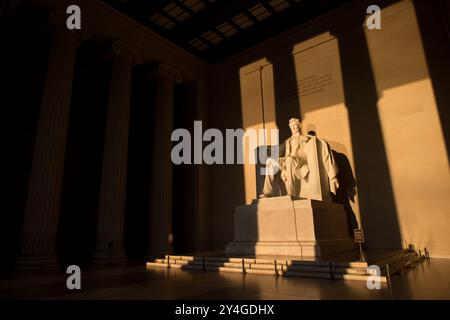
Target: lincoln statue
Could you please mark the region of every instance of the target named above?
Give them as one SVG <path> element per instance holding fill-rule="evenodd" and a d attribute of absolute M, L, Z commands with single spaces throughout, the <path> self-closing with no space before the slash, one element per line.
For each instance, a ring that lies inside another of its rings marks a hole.
<path fill-rule="evenodd" d="M 269 157 L 266 162 L 266 174 L 264 183 L 263 194 L 260 195 L 261 198 L 286 194 L 296 198 L 310 198 L 308 190 L 313 186 L 320 185 L 320 175 L 311 174 L 311 171 L 319 171 L 319 167 L 323 169 L 326 179 L 322 179 L 327 185 L 329 191 L 335 194 L 339 184 L 337 178 L 338 169 L 334 160 L 330 147 L 325 141 L 316 138 L 312 135 L 305 135 L 301 133 L 301 120 L 296 118 L 290 118 L 289 124 L 292 134 L 285 142 L 285 155 L 277 159 Z M 312 166 L 317 167 L 313 169 Z"/>

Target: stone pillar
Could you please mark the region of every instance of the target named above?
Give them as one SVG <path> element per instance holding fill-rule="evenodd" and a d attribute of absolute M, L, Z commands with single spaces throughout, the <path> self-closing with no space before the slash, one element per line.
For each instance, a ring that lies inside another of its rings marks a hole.
<path fill-rule="evenodd" d="M 134 64 L 142 63 L 143 58 L 138 50 L 125 42 L 115 41 L 113 45 L 112 67 L 104 147 L 98 219 L 96 250 L 94 256 L 94 262 L 124 261 L 125 257 L 123 243 L 127 165 L 129 122 L 132 69 Z"/>
<path fill-rule="evenodd" d="M 59 213 L 63 174 L 64 161 L 70 109 L 76 50 L 80 43 L 87 35 L 85 31 L 68 31 L 61 23 L 61 11 L 54 11 L 50 16 L 52 39 L 42 100 L 37 129 L 28 188 L 27 202 L 25 209 L 21 251 L 17 260 L 18 266 L 51 264 L 56 263 L 55 243 Z"/>
<path fill-rule="evenodd" d="M 194 190 L 195 194 L 194 223 L 194 237 L 195 241 L 194 250 L 197 252 L 209 250 L 211 249 L 210 216 L 210 172 L 211 166 L 205 164 L 195 165 Z M 195 112 L 196 120 L 201 120 L 203 123 L 203 128 L 208 128 L 210 122 L 209 118 L 208 85 L 203 81 L 198 80 L 191 84 L 192 93 L 195 95 L 195 100 L 196 108 Z"/>
<path fill-rule="evenodd" d="M 151 185 L 149 231 L 149 250 L 148 254 L 151 258 L 170 253 L 171 247 L 168 240 L 170 232 L 172 234 L 172 184 L 171 137 L 173 125 L 174 84 L 181 81 L 181 75 L 173 68 L 165 64 L 158 65 L 157 72 L 152 75 L 156 82 L 154 122 L 152 158 Z"/>

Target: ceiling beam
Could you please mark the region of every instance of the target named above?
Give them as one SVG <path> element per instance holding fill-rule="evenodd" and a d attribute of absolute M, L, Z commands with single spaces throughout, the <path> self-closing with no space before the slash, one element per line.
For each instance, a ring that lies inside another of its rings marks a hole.
<path fill-rule="evenodd" d="M 239 35 L 228 38 L 220 43 L 203 52 L 204 59 L 211 63 L 217 62 L 227 57 L 244 49 L 252 46 L 268 38 L 276 35 L 284 31 L 303 23 L 337 8 L 354 0 L 335 0 L 331 1 L 321 0 L 304 0 L 296 4 L 292 11 L 288 9 L 279 12 L 274 18 L 268 18 L 260 22 L 257 27 L 250 27 L 246 29 Z"/>
<path fill-rule="evenodd" d="M 268 2 L 268 0 L 263 0 L 262 3 L 263 7 L 268 11 L 272 14 L 270 15 L 276 15 L 278 12 L 274 9 L 273 8 Z"/>

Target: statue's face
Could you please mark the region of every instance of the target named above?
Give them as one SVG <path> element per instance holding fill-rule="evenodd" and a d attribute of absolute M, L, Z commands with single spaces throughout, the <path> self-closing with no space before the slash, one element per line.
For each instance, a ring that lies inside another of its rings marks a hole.
<path fill-rule="evenodd" d="M 289 126 L 291 130 L 292 134 L 298 133 L 300 131 L 301 127 L 301 123 L 298 121 L 293 121 L 289 123 Z"/>

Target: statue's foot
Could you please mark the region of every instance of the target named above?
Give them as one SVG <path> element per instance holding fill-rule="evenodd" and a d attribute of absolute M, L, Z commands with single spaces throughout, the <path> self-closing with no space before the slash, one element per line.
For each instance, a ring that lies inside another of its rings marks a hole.
<path fill-rule="evenodd" d="M 260 198 L 268 198 L 272 196 L 268 194 L 267 194 L 261 194 L 257 197 Z"/>

